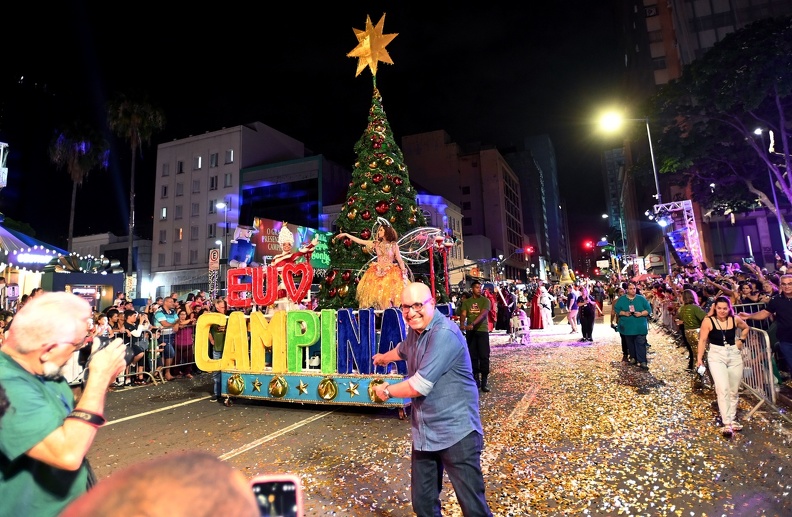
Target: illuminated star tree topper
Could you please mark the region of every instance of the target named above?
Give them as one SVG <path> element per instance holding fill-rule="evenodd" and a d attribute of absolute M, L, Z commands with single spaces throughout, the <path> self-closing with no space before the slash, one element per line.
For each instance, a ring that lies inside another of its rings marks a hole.
<path fill-rule="evenodd" d="M 383 14 L 376 26 L 372 25 L 371 18 L 367 15 L 365 30 L 353 29 L 359 44 L 346 56 L 358 58 L 358 64 L 356 72 L 356 77 L 367 67 L 369 67 L 373 76 L 376 76 L 377 70 L 377 63 L 380 61 L 390 64 L 394 64 L 385 47 L 399 34 L 383 34 L 384 26 L 385 14 Z"/>

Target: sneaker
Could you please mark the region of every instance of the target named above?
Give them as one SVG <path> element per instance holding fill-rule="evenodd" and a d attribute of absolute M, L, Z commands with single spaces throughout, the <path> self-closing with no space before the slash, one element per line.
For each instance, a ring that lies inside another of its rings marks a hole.
<path fill-rule="evenodd" d="M 740 431 L 743 429 L 743 425 L 737 421 L 733 421 L 731 424 L 731 427 L 733 431 Z"/>
<path fill-rule="evenodd" d="M 485 393 L 488 393 L 492 390 L 486 385 L 485 385 L 481 387 L 481 391 Z"/>
<path fill-rule="evenodd" d="M 633 365 L 637 363 L 636 362 L 635 358 L 631 357 L 630 357 L 628 361 L 629 361 L 629 363 Z"/>
<path fill-rule="evenodd" d="M 733 433 L 733 431 L 732 426 L 728 425 L 724 425 L 724 426 L 720 428 L 720 430 L 721 434 L 725 437 L 731 437 Z"/>
<path fill-rule="evenodd" d="M 641 369 L 648 370 L 648 364 L 644 362 L 642 363 L 640 363 L 639 366 Z"/>

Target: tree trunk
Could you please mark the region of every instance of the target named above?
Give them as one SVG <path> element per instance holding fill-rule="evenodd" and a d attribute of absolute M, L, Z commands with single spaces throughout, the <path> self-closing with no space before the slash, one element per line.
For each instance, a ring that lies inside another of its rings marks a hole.
<path fill-rule="evenodd" d="M 128 260 L 126 273 L 128 277 L 133 274 L 133 254 L 134 232 L 135 204 L 134 206 L 135 196 L 135 180 L 136 158 L 136 150 L 133 144 L 132 149 L 131 176 L 130 181 L 130 198 L 128 232 Z M 136 292 L 136 297 L 140 294 Z"/>
<path fill-rule="evenodd" d="M 73 181 L 73 185 L 71 197 L 71 204 L 69 224 L 67 250 L 70 252 L 74 251 L 72 247 L 73 243 L 74 223 L 76 207 L 76 202 L 77 182 Z"/>

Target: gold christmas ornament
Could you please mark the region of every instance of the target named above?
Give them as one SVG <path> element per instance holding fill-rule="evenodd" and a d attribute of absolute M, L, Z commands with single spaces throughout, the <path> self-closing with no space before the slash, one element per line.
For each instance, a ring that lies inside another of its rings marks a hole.
<path fill-rule="evenodd" d="M 329 378 L 324 378 L 319 384 L 317 390 L 318 395 L 324 400 L 328 401 L 332 401 L 337 397 L 338 393 L 338 387 L 336 383 L 333 379 Z"/>
<path fill-rule="evenodd" d="M 386 193 L 390 193 L 391 189 L 391 187 L 388 183 L 381 188 L 382 192 Z"/>
<path fill-rule="evenodd" d="M 417 222 L 417 218 L 414 216 L 413 216 L 408 219 L 408 221 L 409 223 L 414 224 Z"/>
<path fill-rule="evenodd" d="M 349 290 L 349 286 L 347 285 L 343 285 L 338 291 L 338 295 L 342 298 L 343 298 L 347 295 Z"/>
<path fill-rule="evenodd" d="M 240 374 L 233 374 L 227 381 L 227 391 L 229 395 L 233 396 L 237 396 L 244 392 L 245 386 L 244 380 Z"/>
<path fill-rule="evenodd" d="M 269 384 L 268 390 L 270 395 L 277 398 L 281 398 L 285 396 L 288 390 L 288 384 L 284 377 L 279 375 L 275 375 L 271 380 Z"/>
<path fill-rule="evenodd" d="M 367 182 L 363 182 L 360 187 L 362 190 L 366 190 L 367 188 Z"/>
<path fill-rule="evenodd" d="M 357 210 L 355 209 L 351 209 L 347 215 L 348 219 L 353 220 L 355 219 L 357 214 Z"/>
<path fill-rule="evenodd" d="M 375 161 L 372 161 L 369 165 L 370 169 L 376 169 L 378 165 L 379 164 Z M 367 177 L 371 177 L 368 175 L 367 173 Z"/>
<path fill-rule="evenodd" d="M 395 215 L 390 217 L 390 221 L 391 223 L 395 223 L 396 221 L 396 217 Z"/>
<path fill-rule="evenodd" d="M 383 34 L 384 26 L 385 14 L 383 14 L 376 26 L 372 25 L 371 18 L 367 14 L 365 30 L 353 29 L 359 44 L 351 51 L 347 55 L 347 57 L 358 57 L 358 62 L 355 76 L 357 76 L 367 67 L 369 67 L 373 76 L 376 76 L 378 60 L 384 63 L 393 64 L 393 62 L 385 48 L 398 34 Z"/>
<path fill-rule="evenodd" d="M 375 389 L 376 387 L 385 383 L 384 379 L 374 379 L 369 383 L 368 390 L 368 395 L 371 401 L 377 403 L 383 403 L 386 401 L 379 398 L 376 394 Z"/>

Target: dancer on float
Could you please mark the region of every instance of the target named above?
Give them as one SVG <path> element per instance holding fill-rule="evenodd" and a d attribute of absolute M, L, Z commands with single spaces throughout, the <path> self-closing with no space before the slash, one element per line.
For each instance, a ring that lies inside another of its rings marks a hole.
<path fill-rule="evenodd" d="M 398 305 L 402 291 L 407 283 L 407 270 L 400 253 L 397 233 L 387 220 L 378 217 L 373 232 L 377 237 L 371 240 L 364 240 L 344 232 L 338 234 L 332 239 L 347 238 L 362 246 L 370 252 L 376 253 L 376 257 L 366 270 L 360 280 L 357 287 L 357 300 L 360 308 L 372 307 L 376 310 L 381 310 Z"/>
<path fill-rule="evenodd" d="M 287 297 L 285 284 L 280 274 L 283 267 L 287 264 L 294 264 L 306 261 L 310 261 L 312 254 L 318 242 L 318 235 L 316 235 L 310 243 L 306 244 L 297 250 L 293 252 L 294 242 L 294 235 L 288 228 L 284 221 L 278 235 L 278 242 L 281 248 L 281 253 L 273 257 L 270 266 L 278 268 L 280 278 L 278 288 L 278 299 L 275 303 L 275 309 L 294 310 L 302 308 L 300 305 L 290 301 Z"/>

